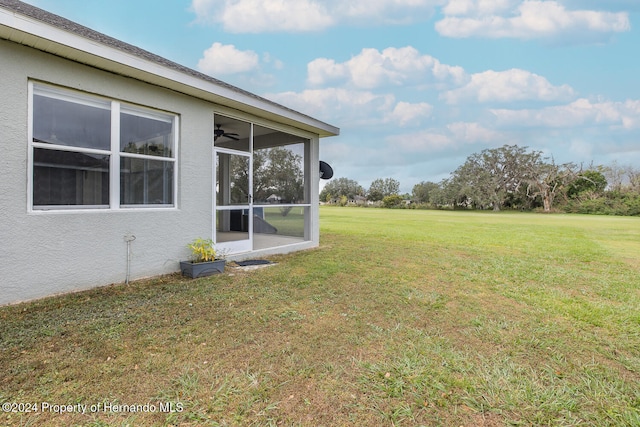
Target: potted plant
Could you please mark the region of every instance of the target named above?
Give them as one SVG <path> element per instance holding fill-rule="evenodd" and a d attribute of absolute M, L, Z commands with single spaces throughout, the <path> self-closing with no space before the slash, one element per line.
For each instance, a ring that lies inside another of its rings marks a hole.
<path fill-rule="evenodd" d="M 213 241 L 210 239 L 197 238 L 187 245 L 192 254 L 190 261 L 180 261 L 181 271 L 183 275 L 193 278 L 203 277 L 224 272 L 226 261 L 216 257 L 216 252 Z"/>

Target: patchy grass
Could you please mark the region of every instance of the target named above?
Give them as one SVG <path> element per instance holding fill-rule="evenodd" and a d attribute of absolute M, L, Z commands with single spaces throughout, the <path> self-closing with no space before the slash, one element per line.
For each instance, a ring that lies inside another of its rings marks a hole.
<path fill-rule="evenodd" d="M 237 271 L 191 281 L 175 275 L 0 308 L 0 402 L 38 405 L 38 412 L 0 412 L 0 425 L 32 426 L 41 425 L 110 426 L 145 425 L 218 426 L 252 425 L 323 426 L 392 426 L 439 425 L 470 426 L 533 425 L 640 426 L 640 221 L 636 218 L 332 208 L 321 209 L 322 248 L 277 258 L 278 265 L 249 272 Z M 44 412 L 42 404 L 87 405 L 87 414 Z"/>

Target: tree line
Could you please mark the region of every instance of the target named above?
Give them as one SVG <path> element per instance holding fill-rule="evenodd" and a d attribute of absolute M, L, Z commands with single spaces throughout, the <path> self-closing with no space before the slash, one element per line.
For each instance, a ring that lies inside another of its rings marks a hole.
<path fill-rule="evenodd" d="M 342 205 L 352 204 L 368 206 L 425 208 L 439 209 L 516 210 L 623 215 L 640 215 L 640 170 L 633 167 L 623 167 L 615 163 L 609 166 L 593 165 L 586 167 L 571 162 L 559 164 L 551 157 L 545 157 L 542 152 L 515 145 L 506 145 L 500 148 L 486 149 L 472 155 L 447 178 L 439 182 L 422 181 L 414 186 L 411 194 L 399 195 L 400 182 L 392 178 L 378 178 L 372 182 L 370 188 L 366 190 L 354 180 L 343 178 L 334 179 L 326 185 L 320 195 L 320 201 Z"/>

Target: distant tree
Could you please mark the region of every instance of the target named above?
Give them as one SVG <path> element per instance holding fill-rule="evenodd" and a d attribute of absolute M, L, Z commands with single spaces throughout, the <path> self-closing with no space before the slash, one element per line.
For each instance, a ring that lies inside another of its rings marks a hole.
<path fill-rule="evenodd" d="M 568 185 L 567 192 L 567 196 L 570 198 L 586 198 L 591 199 L 602 196 L 608 183 L 606 178 L 600 170 L 589 169 L 578 174 L 575 180 Z"/>
<path fill-rule="evenodd" d="M 526 147 L 504 145 L 503 147 L 492 149 L 486 149 L 479 153 L 473 154 L 467 158 L 466 162 L 453 173 L 453 180 L 459 191 L 458 196 L 466 200 L 474 207 L 483 209 L 489 207 L 497 211 L 501 209 L 509 195 L 517 193 L 525 181 L 532 178 L 526 174 L 534 169 L 533 165 L 540 161 L 540 152 L 528 152 Z"/>
<path fill-rule="evenodd" d="M 303 160 L 301 156 L 283 147 L 268 148 L 270 149 L 257 150 L 254 154 L 254 160 L 253 164 L 254 176 L 253 180 L 254 188 L 254 200 L 264 202 L 273 194 L 279 197 L 282 203 L 295 203 L 304 200 L 304 183 Z"/>
<path fill-rule="evenodd" d="M 447 180 L 443 180 L 435 185 L 438 185 L 430 192 L 429 197 L 429 203 L 435 207 L 445 207 L 448 205 L 447 200 L 446 186 Z"/>
<path fill-rule="evenodd" d="M 231 187 L 230 198 L 226 203 L 235 204 L 244 204 L 248 203 L 249 193 L 249 163 L 248 158 L 241 156 L 229 156 L 229 163 L 231 171 L 230 174 L 233 184 Z"/>
<path fill-rule="evenodd" d="M 440 190 L 435 194 L 431 194 L 431 202 L 440 207 L 451 207 L 455 209 L 459 207 L 467 207 L 466 202 L 466 197 L 461 195 L 462 193 L 460 183 L 452 176 L 451 178 L 442 180 L 439 184 Z"/>
<path fill-rule="evenodd" d="M 527 174 L 527 193 L 531 198 L 541 197 L 543 205 L 544 212 L 551 212 L 555 200 L 558 195 L 565 194 L 569 185 L 576 180 L 578 173 L 574 164 L 568 163 L 557 165 L 552 158 L 550 163 L 540 162 L 529 166 L 533 169 L 530 169 Z"/>
<path fill-rule="evenodd" d="M 606 177 L 608 184 L 608 189 L 612 191 L 632 192 L 640 195 L 640 169 L 630 165 L 623 166 L 614 161 L 612 164 L 599 169 Z"/>
<path fill-rule="evenodd" d="M 380 201 L 385 197 L 383 190 L 384 183 L 383 179 L 377 179 L 372 182 L 368 191 L 367 192 L 367 198 L 371 201 Z"/>
<path fill-rule="evenodd" d="M 611 190 L 618 190 L 622 189 L 622 188 L 626 173 L 625 166 L 620 165 L 615 161 L 609 165 L 601 169 L 606 178 L 608 185 Z"/>
<path fill-rule="evenodd" d="M 548 213 L 558 205 L 568 212 L 619 215 L 640 215 L 640 169 L 632 166 L 620 166 L 615 162 L 608 166 L 591 167 L 584 171 L 573 163 L 556 164 L 553 158 L 543 158 L 540 151 L 530 151 L 525 147 L 506 145 L 495 149 L 487 149 L 472 155 L 446 179 L 437 184 L 424 182 L 415 185 L 413 189 L 413 199 L 423 203 L 427 201 L 436 207 L 488 209 L 500 210 L 505 207 L 516 209 L 530 209 L 541 206 Z"/>
<path fill-rule="evenodd" d="M 635 168 L 631 168 L 628 173 L 629 179 L 629 190 L 637 195 L 640 195 L 640 170 Z"/>
<path fill-rule="evenodd" d="M 367 198 L 372 201 L 381 201 L 385 197 L 394 195 L 398 195 L 400 187 L 400 182 L 392 178 L 381 179 L 379 178 L 373 181 L 371 185 L 367 194 Z"/>
<path fill-rule="evenodd" d="M 439 184 L 432 182 L 424 182 L 424 181 L 417 184 L 413 186 L 412 194 L 413 198 L 416 203 L 434 203 L 436 195 L 441 189 Z"/>
<path fill-rule="evenodd" d="M 327 183 L 320 194 L 320 200 L 330 200 L 328 196 L 338 199 L 344 195 L 347 199 L 353 199 L 356 195 L 363 196 L 365 192 L 363 187 L 359 185 L 357 181 L 342 177 L 332 180 Z"/>
<path fill-rule="evenodd" d="M 401 206 L 403 203 L 403 199 L 400 195 L 396 194 L 392 195 L 389 195 L 384 197 L 382 201 L 383 203 L 383 207 L 387 208 L 391 208 Z"/>

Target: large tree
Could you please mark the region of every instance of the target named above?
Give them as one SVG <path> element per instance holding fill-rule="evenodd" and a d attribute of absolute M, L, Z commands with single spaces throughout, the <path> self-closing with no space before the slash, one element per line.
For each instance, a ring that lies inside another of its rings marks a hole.
<path fill-rule="evenodd" d="M 266 149 L 256 150 L 253 157 L 253 201 L 265 203 L 271 195 L 276 195 L 281 203 L 296 203 L 304 200 L 304 184 L 303 157 L 284 147 L 275 147 Z M 233 156 L 231 165 L 234 181 L 237 185 L 232 186 L 232 194 L 238 193 L 237 200 L 246 200 L 247 196 L 245 192 L 248 187 L 248 160 L 241 156 Z"/>
<path fill-rule="evenodd" d="M 531 169 L 527 170 L 527 194 L 532 198 L 541 197 L 544 211 L 549 212 L 552 210 L 554 201 L 559 194 L 566 194 L 567 188 L 571 183 L 575 181 L 578 175 L 575 164 L 568 163 L 557 165 L 552 158 L 550 163 L 540 162 L 532 165 L 528 165 Z"/>
<path fill-rule="evenodd" d="M 304 202 L 304 184 L 303 157 L 284 147 L 277 147 L 267 149 L 261 151 L 267 151 L 267 159 L 264 176 L 266 181 L 264 188 L 280 197 L 283 203 L 297 203 Z"/>
<path fill-rule="evenodd" d="M 329 198 L 339 198 L 343 196 L 349 199 L 353 199 L 356 195 L 364 196 L 365 192 L 363 187 L 359 185 L 357 181 L 343 177 L 341 178 L 334 179 L 327 183 L 320 194 L 320 200 L 325 201 Z"/>
<path fill-rule="evenodd" d="M 373 181 L 371 185 L 367 194 L 368 199 L 372 201 L 382 201 L 385 197 L 399 194 L 400 185 L 399 181 L 392 178 L 388 178 L 384 179 L 378 178 Z"/>
<path fill-rule="evenodd" d="M 478 208 L 492 207 L 496 211 L 501 209 L 509 196 L 517 193 L 525 182 L 532 177 L 527 174 L 534 169 L 534 165 L 540 162 L 540 152 L 528 152 L 526 147 L 504 145 L 503 147 L 492 149 L 486 149 L 479 153 L 473 154 L 467 158 L 466 162 L 453 173 L 453 181 L 458 188 L 459 192 L 458 196 L 468 200 L 468 203 Z"/>
<path fill-rule="evenodd" d="M 441 190 L 440 185 L 436 183 L 432 182 L 426 182 L 424 181 L 414 185 L 412 192 L 412 197 L 416 203 L 434 203 L 437 197 Z"/>
<path fill-rule="evenodd" d="M 580 173 L 574 181 L 570 183 L 567 189 L 567 196 L 572 199 L 593 199 L 602 196 L 607 185 L 608 184 L 605 175 L 600 170 L 590 169 Z"/>
<path fill-rule="evenodd" d="M 629 179 L 629 190 L 634 193 L 640 195 L 640 169 L 635 168 L 631 168 L 628 173 Z"/>

